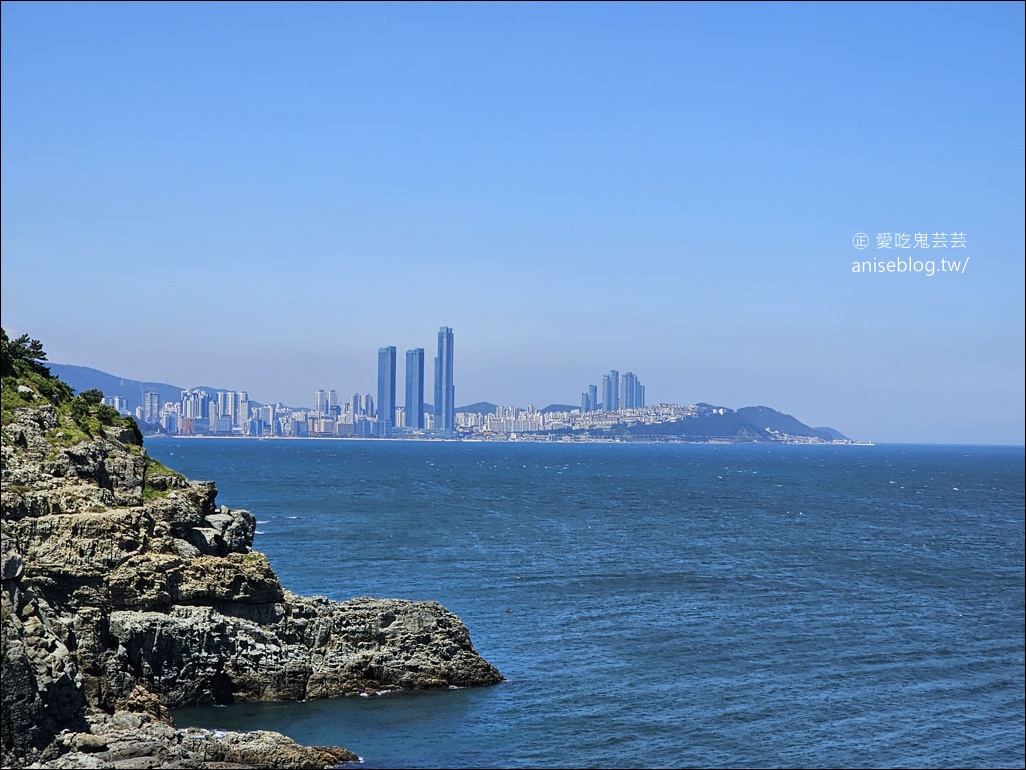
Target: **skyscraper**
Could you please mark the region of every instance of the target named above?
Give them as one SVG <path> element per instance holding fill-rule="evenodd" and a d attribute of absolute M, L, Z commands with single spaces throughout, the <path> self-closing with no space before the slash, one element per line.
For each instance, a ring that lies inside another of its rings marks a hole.
<path fill-rule="evenodd" d="M 620 406 L 624 409 L 632 409 L 639 406 L 636 402 L 637 379 L 633 372 L 628 371 L 624 373 L 621 382 Z"/>
<path fill-rule="evenodd" d="M 453 433 L 455 426 L 455 409 L 453 375 L 453 332 L 451 328 L 442 326 L 438 333 L 438 352 L 435 362 L 435 389 L 434 418 L 435 429 L 445 433 Z"/>
<path fill-rule="evenodd" d="M 217 391 L 217 395 L 218 417 L 225 418 L 231 419 L 234 414 L 233 392 L 227 391 Z"/>
<path fill-rule="evenodd" d="M 234 417 L 234 426 L 245 428 L 250 416 L 250 407 L 247 391 L 240 391 L 236 393 L 236 411 Z"/>
<path fill-rule="evenodd" d="M 395 419 L 396 358 L 396 346 L 381 347 L 378 352 L 378 396 L 377 401 L 379 420 L 380 435 L 385 436 L 389 435 Z"/>
<path fill-rule="evenodd" d="M 422 347 L 406 351 L 406 392 L 405 396 L 406 418 L 406 426 L 412 429 L 424 429 L 424 359 L 425 351 Z"/>
<path fill-rule="evenodd" d="M 160 415 L 160 399 L 159 394 L 156 390 L 151 388 L 146 391 L 144 397 L 144 409 L 143 414 L 145 422 L 158 422 Z"/>

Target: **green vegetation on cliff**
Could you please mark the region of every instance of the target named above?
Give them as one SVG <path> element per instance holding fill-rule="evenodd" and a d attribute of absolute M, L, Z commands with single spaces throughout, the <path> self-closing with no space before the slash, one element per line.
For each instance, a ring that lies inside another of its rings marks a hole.
<path fill-rule="evenodd" d="M 135 446 L 142 446 L 142 435 L 133 417 L 120 415 L 114 407 L 102 403 L 103 393 L 97 390 L 87 390 L 75 396 L 69 385 L 52 375 L 45 363 L 46 355 L 41 342 L 23 335 L 11 341 L 5 329 L 0 329 L 0 377 L 2 408 L 2 425 L 6 426 L 11 421 L 15 409 L 48 403 L 56 407 L 62 418 L 61 425 L 51 438 L 54 444 L 67 447 L 84 440 L 104 435 L 107 428 L 118 429 L 120 440 Z"/>
<path fill-rule="evenodd" d="M 23 335 L 14 340 L 10 340 L 5 330 L 0 329 L 0 377 L 2 384 L 3 423 L 8 424 L 11 410 L 20 406 L 32 406 L 37 398 L 41 397 L 57 407 L 73 398 L 72 390 L 68 385 L 52 376 L 50 370 L 42 363 L 47 358 L 40 342 Z"/>

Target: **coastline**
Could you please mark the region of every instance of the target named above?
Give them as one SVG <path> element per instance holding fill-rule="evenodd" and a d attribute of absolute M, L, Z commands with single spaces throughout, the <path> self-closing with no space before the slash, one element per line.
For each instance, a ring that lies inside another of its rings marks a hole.
<path fill-rule="evenodd" d="M 562 438 L 529 438 L 519 435 L 515 438 L 493 438 L 475 437 L 451 438 L 416 436 L 406 437 L 305 436 L 268 436 L 210 435 L 206 434 L 186 435 L 148 434 L 146 440 L 164 441 L 214 439 L 248 441 L 334 441 L 379 443 L 384 442 L 461 443 L 519 443 L 550 444 L 584 443 L 619 444 L 729 445 L 832 446 L 876 446 L 875 442 L 848 440 L 825 441 L 821 440 L 767 440 L 729 439 L 689 440 L 668 438 L 664 440 L 584 437 Z"/>

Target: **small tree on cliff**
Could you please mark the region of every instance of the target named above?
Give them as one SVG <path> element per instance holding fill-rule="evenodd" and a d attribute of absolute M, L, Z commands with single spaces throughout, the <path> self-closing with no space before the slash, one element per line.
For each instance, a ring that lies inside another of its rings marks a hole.
<path fill-rule="evenodd" d="M 52 375 L 48 367 L 41 363 L 47 359 L 41 342 L 24 334 L 11 341 L 5 330 L 0 329 L 0 375 L 5 393 L 9 387 L 24 384 L 30 385 L 53 404 L 59 404 L 71 398 L 72 390 L 68 385 Z"/>
<path fill-rule="evenodd" d="M 51 377 L 50 369 L 41 363 L 46 360 L 46 355 L 41 342 L 24 334 L 14 340 L 10 340 L 5 330 L 0 329 L 2 333 L 2 362 L 0 368 L 4 377 L 17 375 L 16 362 L 22 362 L 38 374 L 47 377 Z"/>

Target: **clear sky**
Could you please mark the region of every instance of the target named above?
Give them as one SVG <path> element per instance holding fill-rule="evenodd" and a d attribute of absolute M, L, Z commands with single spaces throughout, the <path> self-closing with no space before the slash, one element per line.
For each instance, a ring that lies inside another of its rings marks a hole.
<path fill-rule="evenodd" d="M 397 345 L 402 376 L 405 349 L 426 347 L 429 372 L 439 326 L 454 327 L 456 403 L 572 404 L 610 368 L 637 373 L 650 401 L 771 406 L 814 426 L 830 425 L 853 437 L 881 442 L 1024 443 L 1024 3 L 223 3 L 2 3 L 2 324 L 42 340 L 51 361 L 94 367 L 126 378 L 247 390 L 254 401 L 309 405 L 317 388 L 375 393 L 377 348 Z M 923 260 L 923 272 L 852 273 L 853 261 Z M 876 248 L 882 233 L 928 236 L 926 250 Z M 964 249 L 940 249 L 935 234 L 965 233 Z M 960 272 L 941 272 L 941 258 L 962 261 Z M 862 252 L 852 242 L 860 231 L 870 242 Z"/>

